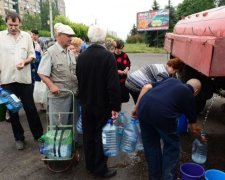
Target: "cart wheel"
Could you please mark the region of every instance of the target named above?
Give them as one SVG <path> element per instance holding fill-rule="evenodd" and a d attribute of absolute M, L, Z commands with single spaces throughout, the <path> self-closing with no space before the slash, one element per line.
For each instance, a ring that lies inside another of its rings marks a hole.
<path fill-rule="evenodd" d="M 59 173 L 64 172 L 68 170 L 72 167 L 73 163 L 73 161 L 71 160 L 68 160 L 64 161 L 46 161 L 47 166 L 49 170 L 55 173 Z"/>
<path fill-rule="evenodd" d="M 80 160 L 80 154 L 79 150 L 76 150 L 74 153 L 73 162 L 74 160 L 75 165 L 77 165 Z"/>

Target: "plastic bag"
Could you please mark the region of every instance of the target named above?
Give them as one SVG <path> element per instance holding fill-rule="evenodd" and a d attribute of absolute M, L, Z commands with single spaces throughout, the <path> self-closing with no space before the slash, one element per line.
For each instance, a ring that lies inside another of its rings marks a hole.
<path fill-rule="evenodd" d="M 47 88 L 46 84 L 40 81 L 35 81 L 33 94 L 34 102 L 37 103 L 41 103 L 45 104 L 46 102 Z"/>
<path fill-rule="evenodd" d="M 56 127 L 59 129 L 47 131 L 44 138 L 44 145 L 43 154 L 47 156 L 49 158 L 55 159 L 56 158 L 70 158 L 72 154 L 72 150 L 73 134 L 71 129 L 69 129 L 61 127 Z"/>

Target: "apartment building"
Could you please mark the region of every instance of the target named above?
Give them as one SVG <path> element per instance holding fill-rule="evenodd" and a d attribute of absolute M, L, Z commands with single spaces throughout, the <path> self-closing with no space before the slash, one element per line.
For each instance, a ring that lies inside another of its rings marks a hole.
<path fill-rule="evenodd" d="M 46 0 L 0 0 L 0 15 L 4 17 L 8 11 L 13 11 L 19 13 L 21 17 L 25 14 L 27 14 L 28 13 L 33 15 L 41 13 L 40 12 L 40 3 Z M 57 8 L 58 7 L 60 15 L 65 15 L 65 4 L 64 0 L 50 0 L 55 3 L 56 3 Z"/>

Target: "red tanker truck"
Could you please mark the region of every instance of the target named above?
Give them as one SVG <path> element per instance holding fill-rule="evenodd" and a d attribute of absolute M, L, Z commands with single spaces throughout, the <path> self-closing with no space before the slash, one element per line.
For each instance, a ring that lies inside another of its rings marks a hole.
<path fill-rule="evenodd" d="M 166 33 L 164 44 L 164 47 L 167 52 L 171 54 L 171 56 L 180 58 L 185 64 L 183 69 L 180 75 L 181 81 L 186 81 L 191 78 L 196 78 L 200 80 L 202 84 L 202 90 L 196 99 L 198 112 L 202 111 L 205 105 L 207 99 L 211 98 L 214 92 L 218 94 L 223 95 L 223 90 L 225 90 L 225 5 L 217 8 L 212 9 L 201 12 L 184 17 L 176 24 L 172 33 Z"/>

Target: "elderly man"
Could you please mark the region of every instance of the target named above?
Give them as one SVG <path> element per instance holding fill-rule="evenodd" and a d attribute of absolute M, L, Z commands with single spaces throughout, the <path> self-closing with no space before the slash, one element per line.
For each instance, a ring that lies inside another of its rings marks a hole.
<path fill-rule="evenodd" d="M 84 150 L 86 165 L 87 170 L 96 177 L 108 178 L 116 175 L 116 170 L 108 169 L 107 164 L 107 157 L 103 154 L 102 135 L 102 129 L 107 122 L 108 118 L 117 118 L 121 107 L 120 100 L 120 95 L 121 95 L 118 75 L 117 74 L 117 70 L 116 63 L 114 55 L 105 48 L 104 44 L 106 33 L 103 29 L 96 25 L 94 25 L 89 28 L 88 33 L 88 37 L 91 43 L 89 47 L 83 52 L 78 56 L 77 63 L 77 75 L 79 88 L 79 92 L 82 110 L 83 139 L 84 145 Z"/>
<path fill-rule="evenodd" d="M 33 87 L 31 83 L 31 71 L 30 64 L 35 57 L 34 49 L 31 37 L 28 33 L 24 32 L 19 29 L 21 21 L 19 16 L 15 13 L 9 13 L 6 17 L 6 22 L 8 29 L 0 32 L 0 82 L 2 87 L 13 92 L 17 96 L 21 99 L 33 137 L 37 139 L 43 134 L 43 130 L 42 125 L 35 106 L 33 98 Z M 25 140 L 23 127 L 22 127 L 20 122 L 18 113 L 8 112 L 10 113 L 11 123 L 14 135 L 16 142 L 16 149 L 20 150 L 24 149 L 24 140 Z"/>
<path fill-rule="evenodd" d="M 177 132 L 177 118 L 182 112 L 189 120 L 190 127 L 192 133 L 203 142 L 205 139 L 200 136 L 200 129 L 196 123 L 197 117 L 195 107 L 195 102 L 194 97 L 199 93 L 201 88 L 201 84 L 199 80 L 195 79 L 191 79 L 185 84 L 174 78 L 167 78 L 158 83 L 148 84 L 144 86 L 141 92 L 134 110 L 132 115 L 137 115 L 140 121 L 142 137 L 146 159 L 147 159 L 149 171 L 149 178 L 152 180 L 160 180 L 161 178 L 167 180 L 175 180 L 176 178 L 177 166 L 179 158 L 180 150 L 180 145 L 179 136 Z M 161 150 L 160 138 L 163 142 L 163 150 Z"/>
<path fill-rule="evenodd" d="M 77 79 L 75 73 L 76 67 L 76 63 L 75 58 L 72 52 L 68 48 L 71 43 L 71 39 L 75 34 L 71 27 L 67 26 L 69 25 L 60 24 L 57 30 L 57 39 L 56 43 L 47 49 L 43 56 L 38 69 L 38 73 L 43 82 L 46 84 L 50 91 L 49 98 L 49 112 L 64 112 L 60 115 L 49 115 L 50 125 L 56 125 L 63 124 L 65 125 L 73 123 L 73 119 L 67 112 L 72 112 L 74 107 L 75 118 L 75 122 L 77 118 L 77 97 L 76 99 L 77 91 Z M 72 91 L 75 95 L 74 102 L 73 101 L 73 96 L 69 93 L 62 90 L 64 89 Z M 77 139 L 74 140 L 77 141 Z"/>

